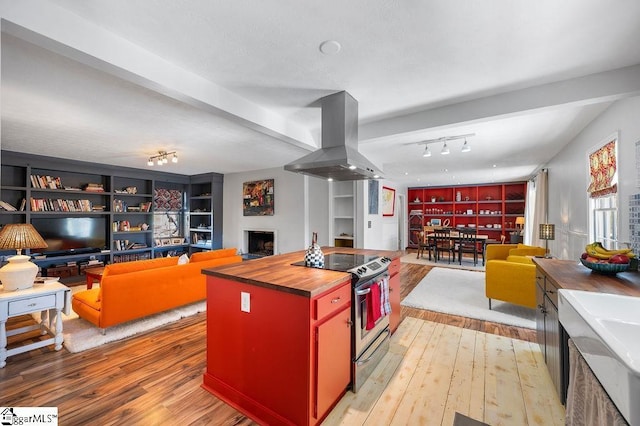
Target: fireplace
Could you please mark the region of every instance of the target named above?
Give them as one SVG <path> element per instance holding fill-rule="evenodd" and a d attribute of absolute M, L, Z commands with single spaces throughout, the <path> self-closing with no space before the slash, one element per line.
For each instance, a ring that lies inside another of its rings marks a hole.
<path fill-rule="evenodd" d="M 275 249 L 275 231 L 255 230 L 245 230 L 245 244 L 246 248 L 245 253 L 251 257 L 261 257 L 274 255 Z"/>

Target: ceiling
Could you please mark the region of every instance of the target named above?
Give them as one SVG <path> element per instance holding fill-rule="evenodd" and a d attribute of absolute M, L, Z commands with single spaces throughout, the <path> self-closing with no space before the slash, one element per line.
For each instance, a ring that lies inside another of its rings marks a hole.
<path fill-rule="evenodd" d="M 320 147 L 320 97 L 346 89 L 359 103 L 359 150 L 383 170 L 385 178 L 407 185 L 441 185 L 509 181 L 529 178 L 615 100 L 638 94 L 640 66 L 640 3 L 634 0 L 500 1 L 453 1 L 327 0 L 320 2 L 293 0 L 232 1 L 190 0 L 143 0 L 120 2 L 105 0 L 46 0 L 30 2 L 1 1 L 2 27 L 1 123 L 2 149 L 145 169 L 147 158 L 160 150 L 177 151 L 180 163 L 164 165 L 161 170 L 183 174 L 239 172 L 280 167 Z M 424 159 L 421 141 L 462 134 L 476 134 L 467 139 L 472 152 L 460 153 L 463 140 L 450 141 L 451 155 L 439 155 L 441 143 L 429 145 L 435 155 Z M 341 43 L 337 54 L 323 54 L 318 46 L 327 39 Z"/>

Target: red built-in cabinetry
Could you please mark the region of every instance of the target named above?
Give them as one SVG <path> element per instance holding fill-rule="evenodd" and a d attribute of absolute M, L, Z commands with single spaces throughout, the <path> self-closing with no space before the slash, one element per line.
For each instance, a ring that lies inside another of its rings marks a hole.
<path fill-rule="evenodd" d="M 401 312 L 400 281 L 400 258 L 396 258 L 390 263 L 388 270 L 390 276 L 389 283 L 389 300 L 391 307 L 391 312 L 389 320 L 390 326 L 390 330 L 392 333 L 396 330 L 400 323 L 401 319 L 400 310 Z"/>
<path fill-rule="evenodd" d="M 202 386 L 224 401 L 246 413 L 258 423 L 276 425 L 318 425 L 346 391 L 350 383 L 351 365 L 351 288 L 350 279 L 326 292 L 312 298 L 290 292 L 212 276 L 207 276 L 207 364 Z M 249 300 L 248 313 L 240 308 L 243 292 Z"/>
<path fill-rule="evenodd" d="M 499 240 L 501 235 L 507 236 L 507 242 L 509 233 L 517 231 L 515 222 L 517 217 L 525 215 L 526 182 L 512 182 L 497 184 L 473 185 L 438 187 L 409 187 L 408 192 L 409 232 L 409 247 L 417 247 L 419 243 L 419 235 L 424 226 L 438 224 L 454 228 L 461 227 L 475 227 L 479 233 L 489 235 L 489 238 Z"/>

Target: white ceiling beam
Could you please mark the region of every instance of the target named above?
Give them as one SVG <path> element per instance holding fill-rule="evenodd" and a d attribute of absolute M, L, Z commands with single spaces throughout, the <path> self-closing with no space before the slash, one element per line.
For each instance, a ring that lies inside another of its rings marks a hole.
<path fill-rule="evenodd" d="M 582 105 L 612 101 L 640 94 L 640 64 L 614 70 L 504 93 L 449 105 L 376 121 L 359 125 L 359 143 L 370 142 L 388 137 L 439 129 L 525 114 L 529 114 L 563 106 Z"/>
<path fill-rule="evenodd" d="M 125 80 L 222 117 L 236 123 L 305 149 L 316 150 L 319 144 L 309 129 L 287 119 L 193 73 L 181 68 L 133 43 L 47 1 L 22 1 L 0 0 L 1 30 L 34 44 Z"/>

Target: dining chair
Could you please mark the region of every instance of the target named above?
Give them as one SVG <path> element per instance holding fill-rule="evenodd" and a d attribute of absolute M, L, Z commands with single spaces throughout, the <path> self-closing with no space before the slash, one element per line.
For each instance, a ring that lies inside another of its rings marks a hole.
<path fill-rule="evenodd" d="M 451 255 L 453 255 L 455 262 L 455 252 L 454 250 L 455 246 L 451 238 L 451 229 L 438 229 L 433 231 L 434 239 L 434 256 L 436 263 L 441 257 L 441 253 L 446 252 L 448 257 L 448 263 L 451 263 Z"/>
<path fill-rule="evenodd" d="M 460 266 L 462 262 L 463 253 L 469 253 L 473 254 L 474 266 L 477 266 L 478 260 L 478 254 L 481 253 L 482 249 L 479 250 L 478 245 L 480 244 L 477 238 L 477 230 L 473 228 L 463 228 L 459 230 L 458 249 L 458 256 Z"/>
<path fill-rule="evenodd" d="M 427 250 L 428 256 L 430 262 L 432 257 L 432 252 L 434 249 L 434 237 L 429 235 L 433 233 L 434 228 L 430 226 L 424 226 L 422 232 L 420 232 L 419 242 L 418 249 L 417 258 L 424 257 L 424 251 Z"/>

